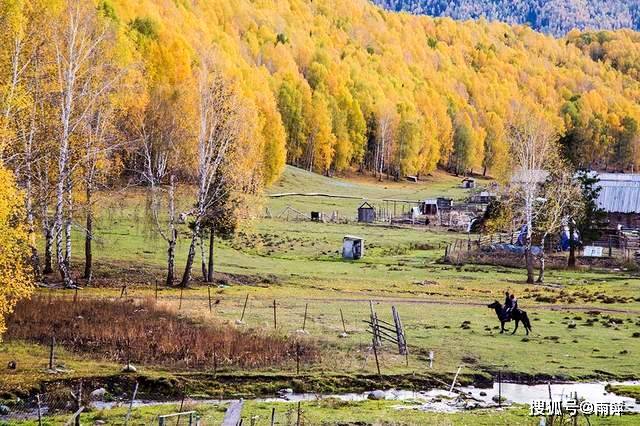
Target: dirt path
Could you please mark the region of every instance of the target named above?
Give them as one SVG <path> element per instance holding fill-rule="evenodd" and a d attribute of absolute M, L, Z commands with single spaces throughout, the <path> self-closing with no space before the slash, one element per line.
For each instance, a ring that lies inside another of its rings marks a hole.
<path fill-rule="evenodd" d="M 304 300 L 340 302 L 361 302 L 368 301 L 385 303 L 438 305 L 467 306 L 486 307 L 488 303 L 469 301 L 453 301 L 434 299 L 435 300 L 408 298 L 309 298 Z M 607 313 L 618 313 L 636 315 L 640 315 L 640 310 L 612 308 L 608 308 L 590 305 L 542 304 L 538 305 L 529 305 L 526 310 L 531 311 L 539 310 L 562 311 L 595 311 Z"/>
<path fill-rule="evenodd" d="M 304 301 L 346 303 L 364 303 L 370 301 L 377 303 L 412 304 L 425 305 L 486 307 L 490 301 L 484 302 L 465 300 L 455 300 L 457 301 L 438 299 L 408 298 L 388 297 L 354 297 L 308 297 L 300 298 L 300 301 Z M 557 311 L 577 311 L 582 312 L 595 311 L 603 313 L 614 313 L 640 316 L 640 310 L 630 309 L 613 308 L 593 305 L 550 304 L 535 304 L 526 306 L 525 310 L 533 312 L 538 310 Z M 205 300 L 207 296 L 184 296 L 182 300 Z M 271 300 L 272 298 L 257 297 L 257 299 Z M 282 301 L 282 306 L 288 306 L 288 302 Z M 177 297 L 172 297 L 172 299 L 177 299 Z M 244 300 L 244 296 L 240 299 Z"/>

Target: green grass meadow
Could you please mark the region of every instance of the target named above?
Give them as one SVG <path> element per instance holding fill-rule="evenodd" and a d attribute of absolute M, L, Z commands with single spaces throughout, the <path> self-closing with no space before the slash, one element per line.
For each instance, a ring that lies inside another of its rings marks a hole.
<path fill-rule="evenodd" d="M 462 380 L 470 381 L 476 375 L 494 378 L 498 371 L 514 377 L 574 380 L 594 380 L 640 378 L 640 280 L 634 271 L 548 270 L 545 285 L 525 285 L 525 270 L 485 265 L 452 265 L 440 263 L 447 243 L 466 236 L 441 229 L 416 229 L 375 225 L 320 223 L 263 217 L 267 207 L 274 217 L 289 205 L 302 212 L 321 211 L 355 218 L 360 199 L 294 196 L 256 200 L 253 219 L 245 222 L 234 239 L 215 243 L 216 282 L 211 289 L 212 297 L 220 302 L 209 312 L 207 285 L 201 282 L 198 263 L 194 269 L 195 285 L 183 291 L 161 287 L 157 299 L 198 322 L 226 323 L 232 327 L 260 328 L 316 341 L 323 348 L 319 362 L 301 366 L 302 374 L 310 378 L 337 375 L 373 375 L 376 369 L 365 321 L 370 315 L 370 300 L 381 319 L 391 322 L 391 306 L 398 308 L 406 331 L 409 348 L 408 364 L 392 345 L 386 343 L 379 357 L 383 375 L 432 374 L 449 378 L 462 365 Z M 79 297 L 120 297 L 121 287 L 127 284 L 127 298 L 155 297 L 155 281 L 163 282 L 167 247 L 148 219 L 146 194 L 140 189 L 102 195 L 96 220 L 95 283 L 79 291 Z M 425 424 L 448 425 L 538 424 L 524 408 L 451 414 L 428 413 L 395 407 L 409 404 L 390 401 L 352 403 L 324 402 L 302 404 L 308 424 Z M 444 195 L 461 200 L 467 192 L 459 188 L 460 179 L 439 172 L 419 183 L 327 178 L 289 167 L 282 178 L 267 193 L 308 192 L 355 195 L 371 200 L 390 199 L 417 200 Z M 15 358 L 22 359 L 18 372 L 0 372 L 0 389 L 6 391 L 35 384 L 45 379 L 46 348 L 22 342 L 5 342 L 0 348 L 0 366 Z M 515 335 L 500 334 L 496 314 L 485 306 L 495 300 L 502 301 L 505 290 L 517 293 L 520 307 L 529 313 L 534 331 L 526 338 L 522 326 Z M 115 374 L 121 366 L 85 355 L 61 351 L 59 356 L 70 366 L 69 372 L 58 374 L 57 379 Z M 345 261 L 339 256 L 344 235 L 357 235 L 365 238 L 366 256 L 359 261 Z M 249 402 L 244 413 L 257 415 L 265 425 L 273 404 Z M 637 415 L 615 419 L 593 419 L 592 424 L 638 424 Z M 82 233 L 76 232 L 74 265 L 79 274 L 82 266 Z M 187 244 L 183 225 L 177 259 L 178 273 L 182 272 Z M 86 419 L 122 417 L 122 410 L 86 413 Z M 163 371 L 153 366 L 139 366 L 142 373 L 153 375 L 173 375 L 181 371 Z M 213 425 L 224 414 L 220 408 L 203 407 Z M 296 365 L 292 363 L 267 373 L 293 374 Z M 157 415 L 158 408 L 135 410 L 140 418 Z M 181 190 L 180 208 L 189 206 L 186 189 Z M 237 325 L 248 295 L 244 324 Z M 433 368 L 428 365 L 428 351 L 436 353 Z M 64 290 L 39 290 L 57 296 Z M 280 414 L 292 407 L 276 405 Z M 343 331 L 342 314 L 348 337 L 339 337 Z M 275 328 L 273 302 L 277 304 Z"/>

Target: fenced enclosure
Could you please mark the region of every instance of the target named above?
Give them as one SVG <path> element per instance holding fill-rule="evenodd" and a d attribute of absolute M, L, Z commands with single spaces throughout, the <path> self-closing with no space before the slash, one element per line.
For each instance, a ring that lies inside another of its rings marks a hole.
<path fill-rule="evenodd" d="M 485 261 L 490 260 L 491 253 L 499 253 L 508 257 L 520 256 L 524 255 L 524 247 L 518 243 L 520 231 L 512 232 L 467 234 L 465 238 L 458 238 L 445 247 L 444 256 L 445 260 L 454 263 L 459 263 L 481 253 Z M 637 230 L 622 230 L 618 231 L 602 230 L 599 239 L 583 244 L 576 248 L 576 256 L 580 257 L 583 263 L 592 264 L 615 262 L 620 263 L 640 261 L 640 237 Z M 555 235 L 544 239 L 544 253 L 553 261 L 554 256 L 565 258 L 568 254 L 568 250 L 561 250 L 561 238 Z M 541 252 L 540 242 L 538 238 L 538 245 L 534 244 L 534 257 L 539 257 Z"/>
<path fill-rule="evenodd" d="M 289 426 L 311 424 L 306 420 L 304 410 L 299 402 L 282 402 L 277 405 L 268 404 L 258 407 L 241 406 L 229 416 L 229 412 L 238 406 L 238 401 L 230 400 L 202 400 L 185 397 L 179 400 L 161 401 L 127 400 L 123 398 L 116 401 L 110 400 L 113 396 L 103 393 L 96 399 L 92 396 L 103 389 L 96 389 L 86 395 L 78 408 L 71 394 L 78 394 L 69 388 L 49 391 L 8 405 L 0 405 L 0 424 L 49 426 L 78 425 L 149 426 L 218 426 L 225 423 L 225 418 L 234 418 L 233 425 L 284 425 Z"/>
<path fill-rule="evenodd" d="M 432 211 L 424 208 L 421 201 L 399 200 L 380 200 L 376 203 L 371 203 L 367 209 L 353 207 L 353 214 L 347 214 L 341 213 L 337 210 L 331 211 L 303 211 L 288 205 L 280 211 L 273 211 L 267 207 L 264 212 L 264 218 L 288 221 L 309 221 L 325 223 L 387 225 L 419 227 L 442 227 L 466 232 L 473 220 L 481 216 L 484 212 L 486 205 L 470 203 L 458 203 Z"/>

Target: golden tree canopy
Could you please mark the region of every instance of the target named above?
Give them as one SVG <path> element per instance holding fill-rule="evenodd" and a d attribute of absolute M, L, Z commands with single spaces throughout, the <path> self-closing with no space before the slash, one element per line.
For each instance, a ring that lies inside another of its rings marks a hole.
<path fill-rule="evenodd" d="M 17 302 L 21 299 L 29 296 L 33 289 L 34 284 L 27 261 L 29 256 L 28 235 L 24 221 L 23 204 L 24 200 L 21 192 L 17 189 L 12 173 L 0 165 L 0 334 L 6 330 L 5 317 L 12 312 Z"/>

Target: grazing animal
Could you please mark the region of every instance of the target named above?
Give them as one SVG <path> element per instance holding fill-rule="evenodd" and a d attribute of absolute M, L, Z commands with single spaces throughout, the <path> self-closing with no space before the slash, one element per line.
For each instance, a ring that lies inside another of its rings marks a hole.
<path fill-rule="evenodd" d="M 527 336 L 532 328 L 528 316 L 526 312 L 520 309 L 516 309 L 511 312 L 511 317 L 515 322 L 515 328 L 511 334 L 515 334 L 515 333 L 518 328 L 519 323 L 521 320 L 525 328 Z M 487 306 L 495 310 L 497 316 L 501 323 L 501 334 L 505 332 L 504 327 L 505 322 L 502 316 L 503 310 L 503 306 L 497 301 L 495 301 Z"/>

